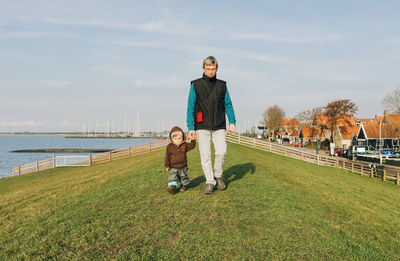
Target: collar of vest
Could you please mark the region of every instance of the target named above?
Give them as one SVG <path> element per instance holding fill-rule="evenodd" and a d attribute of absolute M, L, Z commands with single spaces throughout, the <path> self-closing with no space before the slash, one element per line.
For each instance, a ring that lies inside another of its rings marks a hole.
<path fill-rule="evenodd" d="M 202 78 L 210 82 L 215 82 L 216 80 L 216 74 L 214 77 L 210 77 L 206 76 L 203 72 L 203 77 Z"/>

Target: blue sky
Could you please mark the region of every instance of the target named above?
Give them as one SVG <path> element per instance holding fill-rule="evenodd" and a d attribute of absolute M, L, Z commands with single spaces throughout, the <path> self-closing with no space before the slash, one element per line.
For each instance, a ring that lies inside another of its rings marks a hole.
<path fill-rule="evenodd" d="M 124 120 L 126 115 L 128 129 L 136 129 L 138 114 L 141 129 L 166 129 L 178 125 L 186 128 L 186 107 L 190 81 L 202 75 L 201 67 L 203 58 L 212 55 L 217 58 L 220 66 L 217 77 L 227 81 L 237 118 L 239 130 L 261 121 L 262 113 L 270 106 L 277 104 L 291 117 L 304 110 L 324 105 L 335 99 L 350 99 L 359 106 L 358 117 L 372 117 L 383 112 L 382 98 L 400 86 L 398 69 L 400 65 L 400 1 L 309 1 L 70 1 L 3 1 L 0 6 L 0 131 L 81 131 L 88 127 L 106 130 L 109 122 L 113 130 L 125 129 Z"/>

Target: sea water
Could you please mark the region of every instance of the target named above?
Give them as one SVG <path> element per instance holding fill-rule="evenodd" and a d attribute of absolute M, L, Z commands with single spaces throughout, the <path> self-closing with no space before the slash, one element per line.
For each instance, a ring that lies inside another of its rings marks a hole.
<path fill-rule="evenodd" d="M 24 153 L 17 153 L 11 151 L 25 149 L 64 149 L 68 148 L 87 149 L 118 149 L 146 143 L 158 140 L 159 139 L 137 138 L 120 139 L 108 138 L 66 138 L 62 135 L 0 135 L 0 177 L 7 177 L 12 175 L 12 168 L 17 166 L 31 163 L 52 157 L 55 155 L 88 155 L 96 153 L 32 153 L 28 152 Z"/>

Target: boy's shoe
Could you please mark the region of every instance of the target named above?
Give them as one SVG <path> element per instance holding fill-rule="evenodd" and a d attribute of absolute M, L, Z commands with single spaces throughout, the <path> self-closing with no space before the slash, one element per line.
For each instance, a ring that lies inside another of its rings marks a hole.
<path fill-rule="evenodd" d="M 168 185 L 167 190 L 170 194 L 175 194 L 175 192 L 176 186 L 169 186 Z"/>
<path fill-rule="evenodd" d="M 181 185 L 180 191 L 182 192 L 187 190 L 187 186 L 185 185 Z"/>
<path fill-rule="evenodd" d="M 212 194 L 214 190 L 214 185 L 210 183 L 207 183 L 206 186 L 206 188 L 204 192 L 206 194 Z"/>
<path fill-rule="evenodd" d="M 221 191 L 226 189 L 226 186 L 222 179 L 223 178 L 216 178 L 217 185 L 217 189 Z"/>

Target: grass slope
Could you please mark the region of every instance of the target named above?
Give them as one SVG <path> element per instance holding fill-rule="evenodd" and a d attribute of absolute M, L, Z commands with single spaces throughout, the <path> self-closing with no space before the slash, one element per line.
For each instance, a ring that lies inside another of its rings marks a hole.
<path fill-rule="evenodd" d="M 189 172 L 193 186 L 186 192 L 171 195 L 166 192 L 167 175 L 163 167 L 163 151 L 90 167 L 64 168 L 0 180 L 0 259 L 142 259 L 314 259 L 397 260 L 400 255 L 400 189 L 391 183 L 360 176 L 336 169 L 318 166 L 292 159 L 236 145 L 229 143 L 224 175 L 228 185 L 228 190 L 210 195 L 203 194 L 204 181 L 197 149 L 189 153 Z"/>

